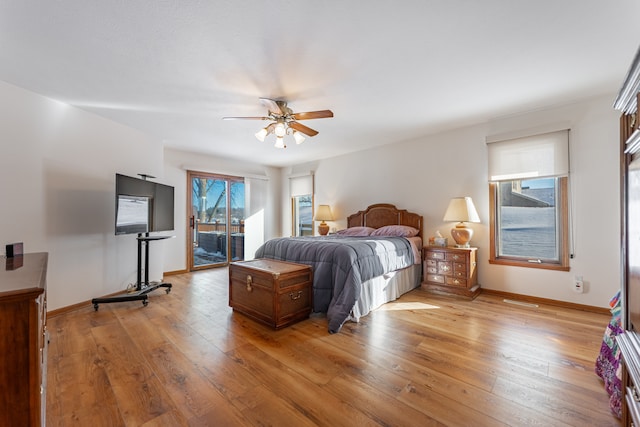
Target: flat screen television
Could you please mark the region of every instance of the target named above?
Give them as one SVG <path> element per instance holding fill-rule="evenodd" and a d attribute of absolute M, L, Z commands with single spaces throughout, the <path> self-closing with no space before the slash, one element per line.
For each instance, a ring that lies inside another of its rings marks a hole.
<path fill-rule="evenodd" d="M 170 186 L 143 179 L 131 177 L 126 175 L 116 174 L 115 205 L 115 234 L 136 234 L 152 232 L 174 230 L 174 188 Z"/>

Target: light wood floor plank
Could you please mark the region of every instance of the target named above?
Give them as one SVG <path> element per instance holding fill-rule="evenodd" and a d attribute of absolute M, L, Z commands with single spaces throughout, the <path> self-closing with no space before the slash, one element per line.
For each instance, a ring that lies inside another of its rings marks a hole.
<path fill-rule="evenodd" d="M 223 268 L 169 277 L 174 287 L 169 295 L 159 290 L 151 294 L 146 308 L 137 302 L 102 304 L 97 312 L 88 306 L 47 320 L 51 340 L 48 357 L 47 424 L 51 426 L 292 426 L 415 426 L 620 426 L 608 408 L 608 397 L 593 367 L 610 316 L 554 306 L 526 307 L 508 304 L 496 295 L 481 295 L 472 301 L 433 295 L 418 289 L 360 319 L 359 323 L 348 322 L 338 334 L 328 334 L 326 317 L 317 315 L 277 332 L 228 308 L 228 270 Z"/>

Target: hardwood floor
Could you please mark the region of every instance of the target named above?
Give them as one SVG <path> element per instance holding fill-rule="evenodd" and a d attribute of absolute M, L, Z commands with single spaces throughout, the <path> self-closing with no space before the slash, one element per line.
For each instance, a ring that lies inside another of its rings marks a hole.
<path fill-rule="evenodd" d="M 169 277 L 174 286 L 170 295 L 158 290 L 151 294 L 147 308 L 138 302 L 103 304 L 96 313 L 91 306 L 48 319 L 50 338 L 47 382 L 47 426 L 313 426 L 444 426 L 620 426 L 619 422 L 609 411 L 607 394 L 593 367 L 609 316 L 543 305 L 537 309 L 504 303 L 498 296 L 480 295 L 474 302 L 436 296 L 418 289 L 368 315 L 358 323 L 347 323 L 339 334 L 328 335 L 326 318 L 314 317 L 276 332 L 234 312 L 228 307 L 227 268 Z"/>

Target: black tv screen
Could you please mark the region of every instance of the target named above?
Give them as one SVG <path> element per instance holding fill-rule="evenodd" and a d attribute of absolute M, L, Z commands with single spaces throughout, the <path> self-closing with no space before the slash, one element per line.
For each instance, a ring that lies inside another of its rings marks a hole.
<path fill-rule="evenodd" d="M 150 232 L 174 230 L 174 187 L 147 180 L 116 174 L 116 197 L 115 234 L 136 234 Z"/>

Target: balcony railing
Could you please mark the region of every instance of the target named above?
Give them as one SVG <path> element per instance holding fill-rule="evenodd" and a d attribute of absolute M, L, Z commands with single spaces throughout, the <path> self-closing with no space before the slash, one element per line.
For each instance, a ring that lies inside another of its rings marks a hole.
<path fill-rule="evenodd" d="M 218 222 L 208 222 L 204 223 L 200 222 L 196 222 L 197 230 L 203 232 L 221 232 L 226 233 L 227 224 Z M 231 224 L 230 229 L 230 233 L 244 233 L 244 221 L 242 221 L 238 224 Z"/>
<path fill-rule="evenodd" d="M 196 222 L 196 229 L 194 247 L 205 252 L 199 252 L 198 257 L 203 262 L 197 262 L 196 265 L 222 262 L 226 262 L 227 256 L 227 224 L 218 222 L 206 223 Z M 230 238 L 231 261 L 238 261 L 244 259 L 244 220 L 237 224 L 231 224 L 230 229 Z"/>

